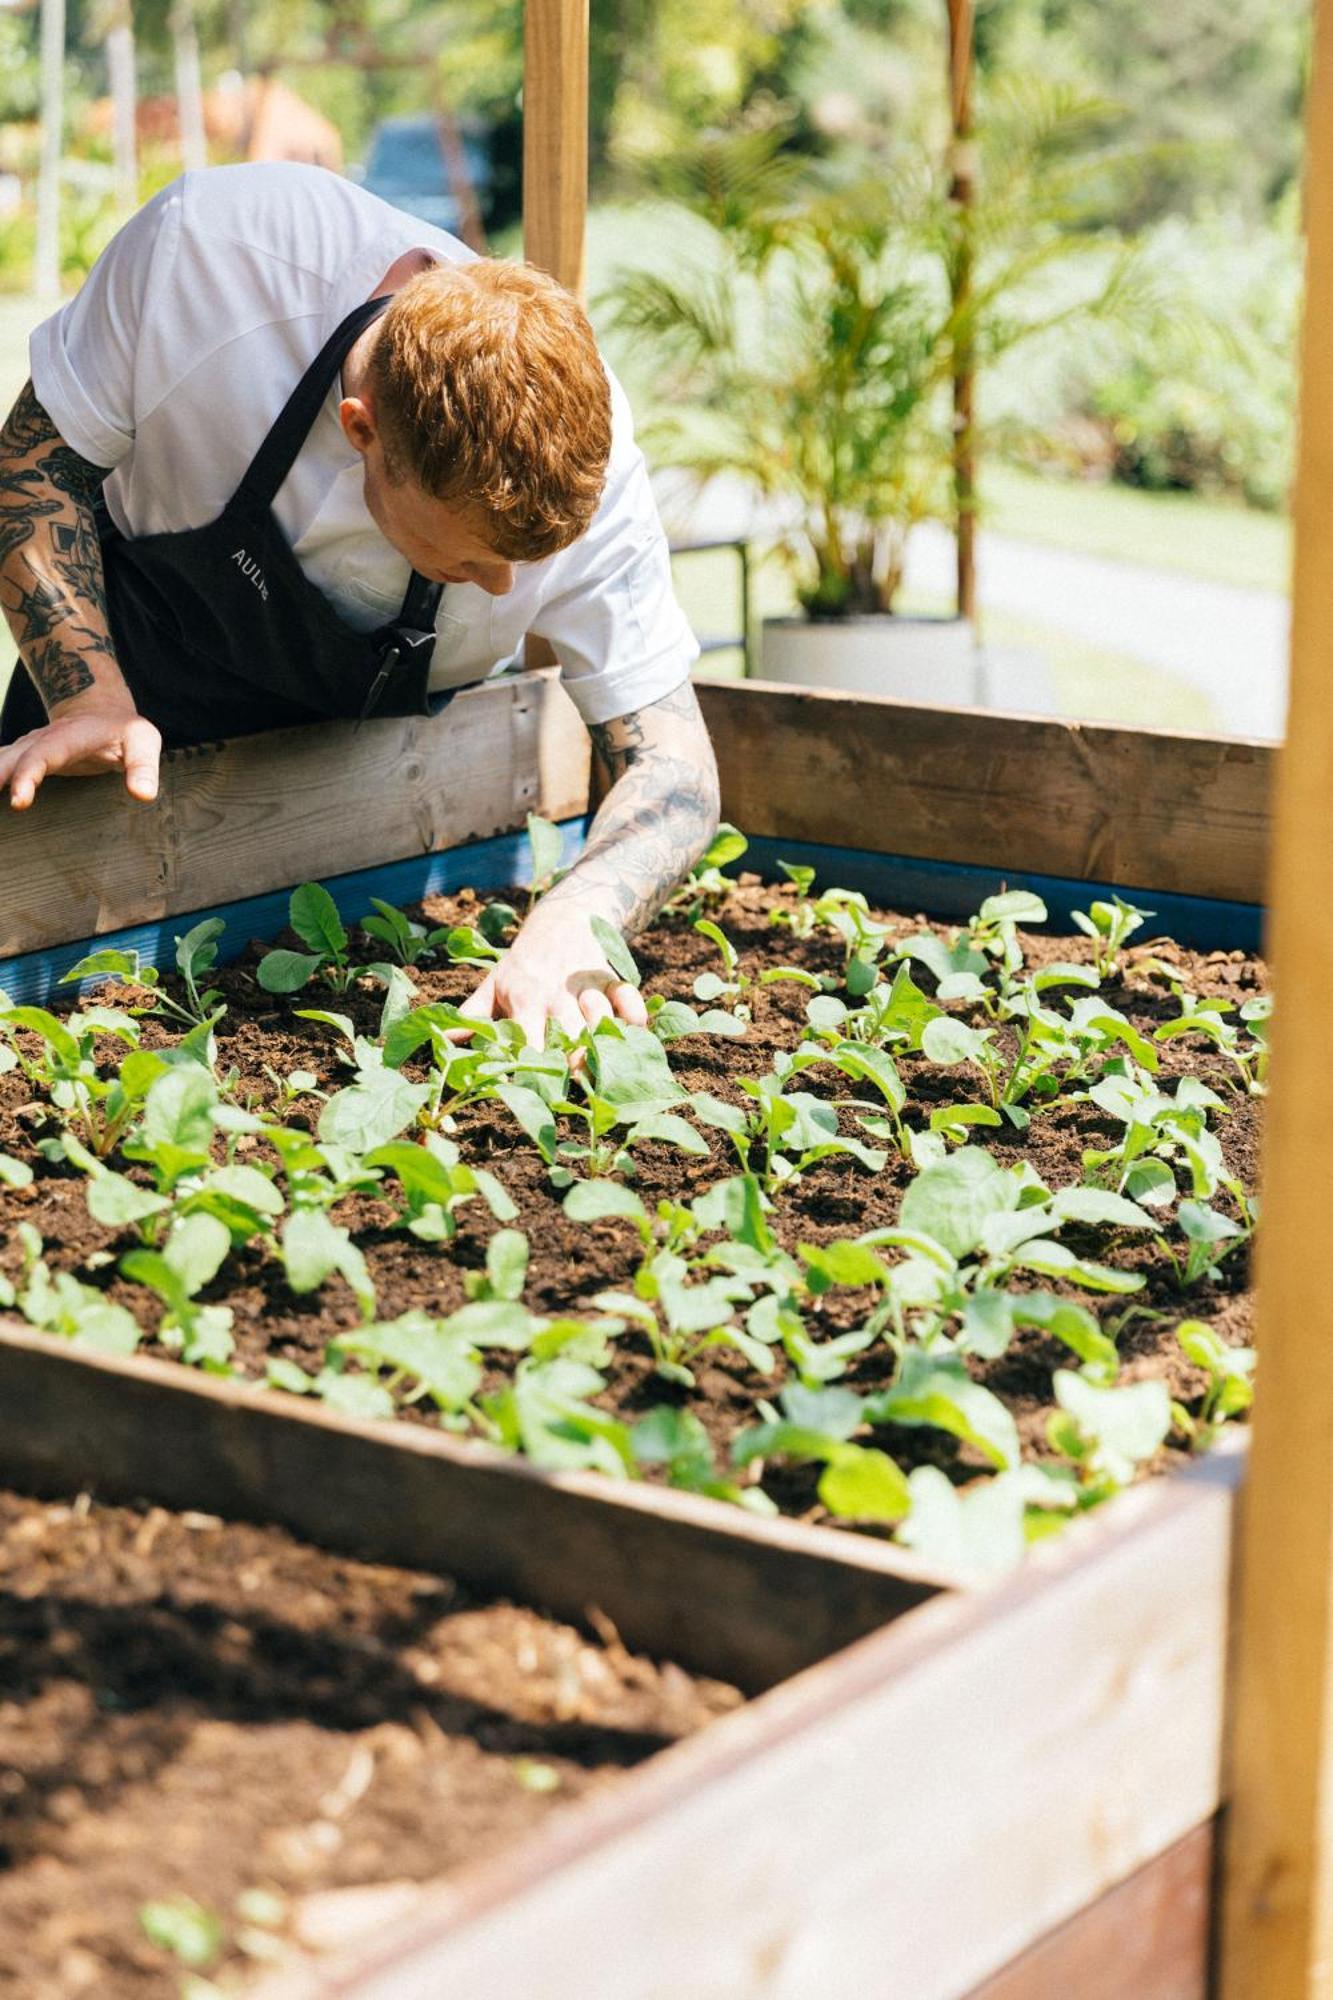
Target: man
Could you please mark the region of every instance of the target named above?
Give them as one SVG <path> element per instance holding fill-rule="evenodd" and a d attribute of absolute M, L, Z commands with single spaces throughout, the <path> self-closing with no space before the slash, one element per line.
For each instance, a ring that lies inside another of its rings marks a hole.
<path fill-rule="evenodd" d="M 467 1006 L 478 1016 L 512 1015 L 538 1044 L 551 1017 L 572 1033 L 611 1014 L 642 1022 L 641 996 L 616 978 L 591 933 L 595 915 L 630 933 L 649 919 L 710 840 L 718 815 L 716 766 L 688 676 L 698 650 L 672 593 L 667 552 L 623 392 L 605 371 L 578 303 L 542 274 L 486 259 L 322 169 L 264 163 L 187 174 L 139 212 L 109 245 L 78 295 L 32 336 L 30 379 L 0 434 L 0 596 L 22 658 L 0 717 L 0 787 L 22 811 L 46 778 L 120 770 L 134 798 L 155 797 L 160 748 L 335 716 L 433 712 L 457 689 L 517 660 L 526 632 L 547 637 L 612 781 L 580 860 L 539 905 Z"/>

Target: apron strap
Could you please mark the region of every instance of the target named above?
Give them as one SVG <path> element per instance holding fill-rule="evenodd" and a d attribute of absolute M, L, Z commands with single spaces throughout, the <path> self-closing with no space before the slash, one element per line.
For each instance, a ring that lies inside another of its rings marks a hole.
<path fill-rule="evenodd" d="M 382 295 L 357 305 L 337 327 L 301 377 L 255 455 L 234 496 L 264 509 L 271 508 L 314 424 L 345 357 L 363 331 L 389 307 L 391 295 Z"/>
<path fill-rule="evenodd" d="M 384 313 L 392 301 L 391 293 L 362 302 L 343 319 L 301 377 L 259 448 L 239 486 L 236 498 L 266 511 L 271 508 L 313 426 L 345 356 L 366 328 Z M 435 637 L 435 620 L 444 587 L 412 570 L 402 606 L 395 620 L 374 635 L 371 652 L 377 675 L 364 713 L 368 712 L 395 666 L 428 663 Z"/>

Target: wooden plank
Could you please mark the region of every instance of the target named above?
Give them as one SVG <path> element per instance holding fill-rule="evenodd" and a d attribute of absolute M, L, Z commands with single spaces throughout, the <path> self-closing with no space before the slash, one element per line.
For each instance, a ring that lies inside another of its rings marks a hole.
<path fill-rule="evenodd" d="M 552 274 L 581 299 L 585 288 L 588 92 L 588 0 L 525 0 L 523 131 L 523 240 L 525 260 Z"/>
<path fill-rule="evenodd" d="M 538 1993 L 552 2000 L 801 2000 L 835 1991 L 887 2000 L 957 2000 L 1080 1909 L 1182 1839 L 1217 1809 L 1233 1495 L 1243 1457 L 1233 1446 L 1180 1476 L 1144 1486 L 1035 1554 L 1019 1575 L 991 1592 L 939 1599 L 661 1757 L 621 1789 L 569 1814 L 528 1845 L 429 1892 L 400 1929 L 333 1963 L 262 1986 L 254 2000 L 437 2000 L 440 1994 Z"/>
<path fill-rule="evenodd" d="M 166 1505 L 279 1524 L 317 1544 L 410 1567 L 435 1568 L 576 1620 L 596 1605 L 634 1646 L 753 1689 L 769 1686 L 936 1594 L 944 1578 L 906 1551 L 840 1531 L 766 1519 L 692 1495 L 586 1474 L 545 1474 L 519 1458 L 417 1424 L 356 1422 L 291 1398 L 211 1379 L 167 1361 L 98 1357 L 0 1320 L 0 1481 L 52 1495 L 85 1485 L 109 1499 L 144 1498 Z"/>
<path fill-rule="evenodd" d="M 748 832 L 912 856 L 1249 902 L 1262 901 L 1273 752 L 1267 744 L 941 708 L 750 681 L 701 683 L 698 691 L 718 754 L 724 816 Z"/>
<path fill-rule="evenodd" d="M 0 815 L 0 958 L 408 856 L 439 850 L 522 826 L 529 810 L 558 819 L 584 810 L 589 753 L 586 733 L 554 674 L 498 680 L 460 694 L 441 717 L 330 725 L 278 732 L 170 755 L 164 760 L 161 796 L 152 806 L 135 805 L 115 776 L 45 786 L 29 813 Z"/>
<path fill-rule="evenodd" d="M 1330 780 L 1333 776 L 1333 690 L 1327 585 L 1333 570 L 1333 369 L 1326 332 L 1333 303 L 1333 0 L 1317 0 L 1306 163 L 1307 266 L 1297 480 L 1289 726 L 1280 766 L 1272 878 L 1274 984 L 1279 993 L 1272 1092 L 1264 1134 L 1264 1223 L 1258 1267 L 1258 1346 L 1262 1357 L 1254 1432 L 1254 1465 L 1244 1513 L 1232 1742 L 1233 1798 L 1226 1840 L 1222 1981 L 1224 2000 L 1333 1996 L 1333 1367 L 1333 1293 L 1318 1279 L 1315 1261 L 1333 1210 L 1333 1074 L 1326 1049 L 1329 995 L 1333 988 L 1333 935 L 1324 917 L 1333 888 L 1333 845 L 1329 838 Z"/>
<path fill-rule="evenodd" d="M 975 1990 L 967 2000 L 1208 2000 L 1211 1896 L 1217 1825 L 1212 1818 L 1044 1938 Z"/>

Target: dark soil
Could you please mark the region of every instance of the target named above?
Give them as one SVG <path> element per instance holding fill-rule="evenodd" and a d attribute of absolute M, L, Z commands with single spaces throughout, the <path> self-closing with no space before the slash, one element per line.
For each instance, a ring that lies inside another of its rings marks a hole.
<path fill-rule="evenodd" d="M 188 1896 L 222 1923 L 221 1984 L 264 1970 L 297 1917 L 297 1899 L 319 1890 L 426 1879 L 487 1856 L 529 1832 L 548 1816 L 740 1703 L 734 1689 L 629 1655 L 608 1627 L 600 1639 L 521 1607 L 480 1597 L 449 1579 L 342 1559 L 300 1544 L 278 1530 L 228 1525 L 209 1516 L 76 1503 L 54 1506 L 0 1492 L 0 1993 L 8 2000 L 175 2000 L 184 1968 L 143 1933 L 138 1914 L 146 1902 Z"/>
<path fill-rule="evenodd" d="M 457 1133 L 466 1157 L 495 1171 L 517 1204 L 532 1249 L 525 1303 L 540 1313 L 577 1313 L 601 1289 L 625 1287 L 639 1241 L 626 1223 L 570 1224 L 538 1154 L 501 1106 L 462 1112 Z M 101 1285 L 151 1330 L 159 1310 L 152 1295 L 118 1276 L 114 1262 L 132 1240 L 91 1222 L 81 1176 L 33 1153 L 43 1119 L 20 1075 L 0 1077 L 0 1148 L 32 1162 L 38 1178 L 22 1193 L 0 1188 L 0 1270 L 18 1271 L 12 1225 L 25 1218 L 41 1230 L 51 1263 Z M 341 997 L 315 987 L 289 1001 L 264 994 L 253 974 L 267 940 L 217 977 L 229 1010 L 219 1028 L 220 1068 L 239 1071 L 238 1093 L 260 1106 L 274 1100 L 270 1071 L 314 1070 L 327 1090 L 346 1082 L 333 1030 L 293 1018 L 295 1005 L 333 1007 L 374 1032 L 384 991 L 369 982 Z M 1177 1349 L 1170 1327 L 1186 1315 L 1207 1320 L 1233 1345 L 1252 1338 L 1248 1253 L 1240 1250 L 1222 1265 L 1223 1278 L 1181 1295 L 1159 1250 L 1123 1236 L 1113 1261 L 1144 1273 L 1147 1286 L 1131 1300 L 1079 1298 L 1116 1330 L 1127 1378 L 1160 1375 L 1183 1405 L 1196 1404 L 1204 1382 Z M 206 1297 L 235 1308 L 238 1371 L 259 1378 L 270 1354 L 317 1369 L 330 1338 L 359 1324 L 356 1304 L 339 1278 L 308 1298 L 292 1295 L 275 1255 L 254 1246 L 232 1256 Z M 479 1200 L 462 1208 L 458 1238 L 438 1247 L 388 1226 L 395 1210 L 384 1200 L 355 1198 L 336 1211 L 366 1252 L 384 1319 L 416 1306 L 442 1316 L 465 1302 L 464 1272 L 481 1268 L 494 1222 Z M 658 1402 L 688 1400 L 714 1441 L 722 1465 L 737 1427 L 754 1420 L 756 1399 L 778 1393 L 784 1362 L 765 1378 L 730 1350 L 696 1367 L 698 1386 L 685 1392 L 654 1374 L 646 1343 L 634 1332 L 619 1340 L 605 1403 L 629 1418 Z M 910 1171 L 894 1158 L 878 1176 L 841 1157 L 822 1163 L 780 1195 L 773 1223 L 784 1244 L 819 1243 L 894 1223 Z M 801 1041 L 808 991 L 792 983 L 753 988 L 753 1025 L 744 1040 L 696 1037 L 671 1043 L 672 1066 L 685 1087 L 737 1100 L 736 1076 L 764 1074 L 777 1052 Z M 1263 964 L 1239 952 L 1195 954 L 1164 940 L 1136 941 L 1102 994 L 1146 1033 L 1178 1010 L 1166 986 L 1144 970 L 1151 957 L 1171 962 L 1192 992 L 1240 1003 L 1264 987 Z M 740 950 L 745 973 L 783 963 L 832 974 L 841 966 L 841 944 L 825 932 L 801 941 L 768 923 L 768 912 L 790 892 L 745 878 L 713 915 Z M 1027 1134 L 981 1130 L 973 1138 L 1007 1165 L 1026 1156 L 1052 1187 L 1078 1182 L 1084 1148 L 1104 1146 L 1116 1128 L 1086 1102 L 1038 1112 Z M 1231 1068 L 1204 1039 L 1192 1036 L 1160 1045 L 1163 1081 L 1191 1072 L 1219 1089 L 1228 1111 L 1215 1115 L 1229 1170 L 1251 1192 L 1257 1185 L 1261 1101 L 1237 1090 Z M 1069 1365 L 1069 1350 L 1036 1331 L 1021 1333 L 1001 1360 L 972 1364 L 975 1375 L 1011 1404 L 1028 1452 L 1042 1454 L 1053 1370 Z M 716 950 L 681 919 L 665 919 L 635 943 L 647 990 L 689 1001 L 695 974 L 718 966 Z M 710 1158 L 692 1158 L 658 1145 L 639 1148 L 636 1187 L 649 1207 L 663 1194 L 688 1199 L 735 1169 L 735 1157 L 714 1132 Z M 945 1434 L 914 1428 L 883 1431 L 875 1438 L 906 1467 L 929 1462 L 965 1478 L 983 1463 Z M 940 1071 L 911 1056 L 900 1058 L 904 1079 L 922 1093 L 908 1108 L 909 1122 L 924 1122 L 934 1102 L 982 1095 L 973 1071 Z M 479 976 L 470 968 L 416 969 L 421 998 L 461 1000 Z M 1041 934 L 1023 937 L 1028 963 L 1090 960 L 1087 940 Z M 825 1302 L 819 1334 L 843 1331 L 864 1319 L 871 1295 L 838 1289 Z M 767 1482 L 784 1509 L 819 1519 L 814 1472 Z M 413 910 L 431 923 L 476 921 L 480 901 L 467 892 Z M 879 1345 L 860 1357 L 846 1380 L 865 1394 L 883 1385 L 891 1356 Z M 306 1098 L 287 1114 L 288 1123 L 314 1122 L 319 1102 Z M 1096 1256 L 1100 1237 L 1068 1230 L 1062 1240 Z M 920 915 L 889 918 L 903 936 L 927 927 Z M 125 990 L 103 989 L 97 999 L 124 1005 Z M 801 1087 L 827 1091 L 816 1070 Z M 165 1032 L 146 1021 L 146 1044 Z M 933 991 L 931 975 L 915 967 L 920 984 Z"/>

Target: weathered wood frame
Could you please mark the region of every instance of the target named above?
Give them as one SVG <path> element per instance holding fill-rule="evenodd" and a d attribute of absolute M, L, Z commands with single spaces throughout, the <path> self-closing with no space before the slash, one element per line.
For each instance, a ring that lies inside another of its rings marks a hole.
<path fill-rule="evenodd" d="M 486 1957 L 541 1950 L 542 1994 L 588 1985 L 596 1881 L 617 1879 L 634 1898 L 642 1968 L 613 1957 L 617 1998 L 656 1992 L 651 1967 L 709 1855 L 734 1901 L 701 1903 L 674 1939 L 671 1965 L 700 1992 L 775 1996 L 807 1990 L 813 1954 L 895 1965 L 893 1992 L 1028 2000 L 1063 1989 L 1126 1909 L 1144 1937 L 1175 1910 L 1174 1983 L 1153 1987 L 1141 1962 L 1118 1952 L 1101 1991 L 1138 2000 L 1197 2000 L 1203 1993 L 1210 1818 L 1217 1808 L 1230 1506 L 1241 1446 L 1201 1471 L 1126 1496 L 999 1592 L 972 1597 L 895 1549 L 844 1534 L 755 1521 L 713 1503 L 572 1476 L 552 1479 L 485 1449 L 406 1426 L 365 1426 L 139 1358 L 109 1363 L 14 1328 L 0 1332 L 0 1473 L 53 1490 L 84 1479 L 104 1491 L 279 1520 L 318 1541 L 453 1569 L 575 1614 L 594 1601 L 610 1612 L 628 1641 L 768 1690 L 745 1714 L 627 1781 L 619 1795 L 485 1872 L 432 1890 L 419 1907 L 423 1990 L 483 1990 Z M 1263 747 L 779 690 L 748 682 L 700 689 L 720 751 L 726 814 L 806 851 L 860 849 L 1011 875 L 1048 874 L 1204 898 L 1203 910 L 1244 908 L 1262 880 L 1271 753 Z M 439 722 L 281 734 L 169 759 L 161 806 L 133 807 L 110 780 L 46 790 L 26 821 L 0 821 L 5 951 L 69 948 L 149 914 L 166 919 L 338 865 L 349 870 L 516 827 L 529 807 L 563 818 L 583 804 L 587 748 L 553 676 L 543 674 L 466 693 Z M 834 1847 L 839 1812 L 848 1817 L 860 1896 L 798 1893 L 785 1873 L 786 1826 L 818 1814 Z M 975 1780 L 919 1722 L 946 1686 L 963 1719 Z M 970 1921 L 965 1935 L 941 1916 L 940 1853 L 966 1857 Z M 897 1730 L 912 1747 L 912 1792 L 863 1792 L 864 1770 L 890 1771 Z M 357 1960 L 345 1973 L 322 1968 L 318 1991 L 394 1992 Z M 1174 1718 L 1166 1764 L 1134 1755 L 1159 1711 Z M 566 1903 L 581 1915 L 552 1940 L 550 1922 Z M 199 827 L 225 829 L 225 847 L 201 846 Z M 938 1830 L 906 1840 L 903 1817 Z M 1087 1592 L 1092 1624 L 1073 1618 Z"/>
<path fill-rule="evenodd" d="M 663 1574 L 687 1551 L 699 1649 L 758 1686 L 793 1666 L 773 1596 L 817 1570 L 808 1658 L 846 1637 L 885 1591 L 918 1608 L 785 1685 L 492 1866 L 423 1892 L 416 1914 L 378 1949 L 282 1982 L 283 2000 L 316 1993 L 385 2000 L 496 1990 L 635 2000 L 672 1991 L 785 2000 L 832 1987 L 909 2000 L 1200 2000 L 1207 1990 L 1211 1823 L 1220 1799 L 1232 1507 L 1243 1442 L 1185 1474 L 1125 1496 L 989 1594 L 930 1593 L 931 1580 L 889 1552 L 755 1527 L 675 1495 L 632 1496 L 499 1464 L 476 1450 L 263 1403 L 145 1362 L 91 1362 L 14 1329 L 0 1334 L 0 1456 L 14 1474 L 45 1484 L 84 1480 L 284 1518 L 328 1540 L 484 1568 L 526 1589 L 610 1592 L 630 1643 L 656 1644 L 666 1594 L 625 1553 L 656 1541 Z M 707 690 L 729 815 L 756 834 L 1248 904 L 1262 894 L 1270 758 L 1265 748 L 749 689 Z M 586 754 L 549 678 L 464 696 L 446 728 L 379 724 L 358 741 L 339 728 L 170 759 L 162 804 L 145 814 L 107 783 L 44 796 L 35 828 L 0 830 L 0 955 L 36 950 L 514 827 L 526 808 L 563 818 L 585 794 Z M 1327 1752 L 1311 1785 L 1295 1776 L 1329 1705 L 1327 1450 L 1310 1487 L 1317 1515 L 1288 1589 L 1250 1595 L 1303 1632 L 1300 1705 L 1271 1781 L 1251 1760 L 1230 1962 L 1287 1967 L 1280 1995 L 1330 1990 Z M 586 191 L 586 0 L 528 0 L 525 144 L 527 256 L 582 290 Z M 1316 693 L 1316 566 L 1326 566 L 1333 470 L 1333 377 L 1320 361 L 1307 411 L 1298 642 L 1308 674 L 1307 794 L 1285 821 L 1289 907 L 1298 906 L 1297 844 L 1319 826 L 1333 705 Z M 1274 1805 L 1292 1797 L 1315 1844 L 1281 1927 L 1285 1960 L 1261 1941 Z M 309 1498 L 313 1461 L 338 1463 L 374 1503 L 369 1522 Z M 1316 180 L 1317 297 L 1333 282 L 1333 172 Z M 1252 1629 L 1242 1693 L 1253 1745 L 1265 1742 L 1264 1655 Z M 170 1411 L 192 1447 L 152 1459 L 138 1414 Z M 521 1532 L 540 1538 L 542 1513 L 566 1523 L 560 1553 L 524 1567 Z M 1286 1398 L 1269 1391 L 1271 1437 L 1299 1418 L 1297 1374 Z M 1294 1174 L 1315 1159 L 1314 1126 L 1304 1127 Z M 448 791 L 448 760 L 468 772 L 465 798 Z M 1315 1024 L 1327 980 L 1314 983 L 1307 1019 Z M 1327 1445 L 1324 1397 L 1311 1421 Z"/>

